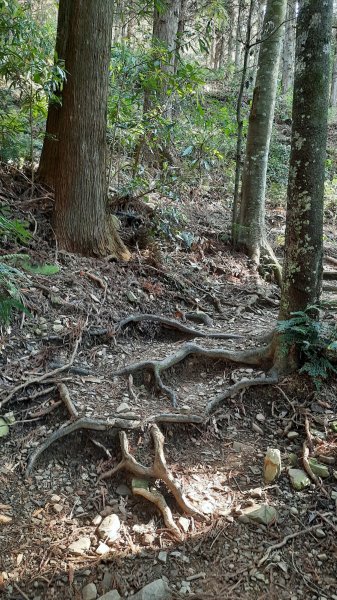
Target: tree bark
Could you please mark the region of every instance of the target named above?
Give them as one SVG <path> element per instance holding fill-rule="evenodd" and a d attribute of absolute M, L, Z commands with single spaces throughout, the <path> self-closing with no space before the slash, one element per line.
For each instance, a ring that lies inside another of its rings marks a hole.
<path fill-rule="evenodd" d="M 286 18 L 285 31 L 282 56 L 282 68 L 281 91 L 284 96 L 291 88 L 293 84 L 294 74 L 295 42 L 296 34 L 296 4 L 295 0 L 291 0 L 288 3 Z"/>
<path fill-rule="evenodd" d="M 60 88 L 54 92 L 58 100 L 49 101 L 45 135 L 39 165 L 37 176 L 39 181 L 51 187 L 54 186 L 57 162 L 60 116 L 62 108 L 62 91 Z M 68 29 L 71 0 L 60 0 L 58 14 L 57 32 L 55 50 L 56 60 L 65 60 L 66 49 L 68 34 Z"/>
<path fill-rule="evenodd" d="M 177 28 L 176 41 L 175 50 L 174 69 L 175 74 L 177 71 L 180 58 L 182 43 L 183 37 L 185 30 L 186 17 L 187 5 L 187 0 L 181 0 L 180 5 L 178 24 Z"/>
<path fill-rule="evenodd" d="M 274 113 L 277 85 L 278 70 L 286 7 L 286 0 L 268 0 L 263 27 L 259 58 L 258 69 L 249 120 L 246 150 L 246 156 L 243 174 L 239 222 L 237 226 L 237 242 L 253 260 L 256 265 L 260 264 L 261 252 L 271 258 L 275 266 L 277 262 L 267 241 L 265 225 L 265 200 L 266 178 L 269 149 Z"/>
<path fill-rule="evenodd" d="M 337 28 L 335 31 L 334 56 L 333 61 L 332 79 L 331 82 L 330 103 L 331 108 L 332 107 L 336 107 L 337 103 Z"/>
<path fill-rule="evenodd" d="M 54 227 L 57 240 L 60 248 L 85 255 L 111 255 L 117 258 L 129 258 L 129 253 L 119 238 L 106 213 L 107 187 L 106 166 L 106 120 L 108 85 L 111 43 L 113 2 L 104 0 L 72 0 L 69 22 L 69 32 L 66 50 L 65 66 L 68 74 L 64 88 L 62 110 L 60 114 L 57 176 L 55 182 L 55 194 Z"/>
<path fill-rule="evenodd" d="M 333 0 L 301 0 L 297 25 L 292 137 L 288 189 L 284 267 L 279 320 L 290 319 L 291 312 L 302 311 L 319 302 L 321 290 L 323 243 L 323 205 L 329 90 L 329 64 L 331 37 L 332 11 Z"/>

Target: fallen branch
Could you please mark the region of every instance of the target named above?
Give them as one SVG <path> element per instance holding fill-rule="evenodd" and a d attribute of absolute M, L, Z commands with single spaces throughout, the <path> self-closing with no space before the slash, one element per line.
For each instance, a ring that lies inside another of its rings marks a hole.
<path fill-rule="evenodd" d="M 156 424 L 153 424 L 150 429 L 154 444 L 154 450 L 155 454 L 153 467 L 144 466 L 140 463 L 130 454 L 128 441 L 125 431 L 119 433 L 122 455 L 122 459 L 117 466 L 110 470 L 100 476 L 99 480 L 107 479 L 116 473 L 121 470 L 125 470 L 140 478 L 153 479 L 161 479 L 166 485 L 173 495 L 178 505 L 185 513 L 204 518 L 203 514 L 194 507 L 186 497 L 179 483 L 175 479 L 167 467 L 164 452 L 164 437 Z"/>
<path fill-rule="evenodd" d="M 108 420 L 94 419 L 87 417 L 82 417 L 75 421 L 67 423 L 55 431 L 31 454 L 26 471 L 26 476 L 29 476 L 38 457 L 53 443 L 76 431 L 81 429 L 99 431 L 106 431 L 113 428 L 120 429 L 132 429 L 140 427 L 140 422 L 135 420 L 131 421 L 123 418 L 117 418 Z"/>
<path fill-rule="evenodd" d="M 193 355 L 204 357 L 216 360 L 228 361 L 259 366 L 265 365 L 270 357 L 270 347 L 265 347 L 251 350 L 237 351 L 233 351 L 219 348 L 210 349 L 201 347 L 193 343 L 186 343 L 176 352 L 161 360 L 154 360 L 150 359 L 129 365 L 114 372 L 112 376 L 130 375 L 140 371 L 145 370 L 152 372 L 157 386 L 171 401 L 173 406 L 176 407 L 177 403 L 176 393 L 170 388 L 164 384 L 161 378 L 161 373 L 166 370 L 180 363 L 188 356 Z M 252 385 L 258 385 L 262 383 L 276 383 L 274 378 L 266 381 L 262 380 Z M 212 400 L 215 402 L 214 406 L 218 405 L 222 400 L 217 398 Z M 222 395 L 222 399 L 227 398 L 226 393 Z M 231 393 L 235 393 L 232 388 Z"/>

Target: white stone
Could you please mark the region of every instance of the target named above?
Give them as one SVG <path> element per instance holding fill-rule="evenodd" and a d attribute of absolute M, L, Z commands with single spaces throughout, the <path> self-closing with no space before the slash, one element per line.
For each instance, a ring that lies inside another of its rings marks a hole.
<path fill-rule="evenodd" d="M 82 555 L 84 554 L 90 549 L 91 543 L 90 537 L 86 536 L 82 536 L 77 540 L 71 543 L 68 549 L 70 553 L 77 555 Z"/>
<path fill-rule="evenodd" d="M 108 545 L 102 542 L 100 542 L 95 552 L 96 552 L 97 555 L 101 555 L 101 556 L 106 554 L 110 552 L 110 549 Z"/>
<path fill-rule="evenodd" d="M 100 524 L 102 521 L 102 516 L 100 515 L 96 515 L 92 520 L 92 524 L 96 526 L 100 525 Z"/>
<path fill-rule="evenodd" d="M 130 410 L 130 408 L 128 404 L 124 402 L 117 407 L 117 413 L 129 412 Z"/>
<path fill-rule="evenodd" d="M 167 558 L 168 554 L 166 551 L 160 551 L 158 555 L 158 560 L 163 563 L 165 563 L 167 562 Z"/>
<path fill-rule="evenodd" d="M 98 533 L 100 538 L 109 540 L 107 542 L 112 542 L 116 540 L 119 536 L 118 532 L 120 528 L 120 521 L 118 515 L 112 514 L 103 519 L 98 528 Z"/>
<path fill-rule="evenodd" d="M 189 529 L 190 525 L 190 520 L 184 517 L 180 517 L 178 520 L 178 522 L 181 527 L 185 533 L 187 533 Z"/>

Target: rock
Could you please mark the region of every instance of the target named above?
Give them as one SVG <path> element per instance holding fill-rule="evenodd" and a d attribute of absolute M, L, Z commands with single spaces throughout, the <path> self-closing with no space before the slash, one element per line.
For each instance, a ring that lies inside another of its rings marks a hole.
<path fill-rule="evenodd" d="M 268 448 L 265 456 L 264 463 L 264 478 L 266 483 L 270 483 L 280 475 L 282 469 L 280 449 Z"/>
<path fill-rule="evenodd" d="M 82 590 L 82 596 L 83 600 L 96 600 L 97 596 L 97 589 L 95 584 L 93 583 L 88 583 Z"/>
<path fill-rule="evenodd" d="M 312 471 L 315 475 L 322 478 L 326 478 L 330 476 L 329 470 L 327 466 L 318 462 L 317 459 L 313 458 L 309 458 L 309 460 L 308 461 Z"/>
<path fill-rule="evenodd" d="M 55 322 L 52 327 L 54 332 L 56 333 L 60 333 L 64 328 L 62 324 L 60 323 Z"/>
<path fill-rule="evenodd" d="M 314 535 L 318 538 L 324 538 L 325 536 L 325 531 L 324 533 L 323 529 L 319 528 L 315 530 Z"/>
<path fill-rule="evenodd" d="M 166 563 L 167 561 L 167 559 L 168 553 L 164 551 L 160 551 L 158 555 L 158 560 L 163 563 Z"/>
<path fill-rule="evenodd" d="M 79 555 L 83 555 L 84 554 L 89 550 L 91 545 L 91 541 L 89 536 L 82 536 L 77 540 L 71 543 L 68 549 L 71 554 Z"/>
<path fill-rule="evenodd" d="M 128 404 L 124 402 L 117 407 L 117 413 L 129 412 L 130 410 L 130 408 Z"/>
<path fill-rule="evenodd" d="M 59 503 L 61 501 L 61 497 L 59 495 L 53 494 L 50 499 L 51 502 L 54 503 Z"/>
<path fill-rule="evenodd" d="M 110 515 L 113 514 L 114 510 L 115 510 L 112 506 L 108 505 L 107 504 L 103 510 L 102 508 L 101 515 L 103 517 L 105 517 Z"/>
<path fill-rule="evenodd" d="M 53 508 L 54 512 L 58 514 L 62 512 L 63 510 L 63 505 L 56 503 L 57 504 L 53 504 Z"/>
<path fill-rule="evenodd" d="M 254 450 L 254 448 L 253 447 L 237 441 L 234 441 L 233 444 L 233 450 L 236 452 L 242 452 L 244 451 L 249 452 L 253 452 Z"/>
<path fill-rule="evenodd" d="M 117 487 L 116 492 L 117 494 L 121 496 L 131 496 L 132 494 L 131 490 L 130 489 L 127 485 L 123 484 L 121 484 Z"/>
<path fill-rule="evenodd" d="M 7 436 L 9 432 L 9 427 L 5 420 L 2 418 L 0 418 L 0 438 L 3 437 Z"/>
<path fill-rule="evenodd" d="M 305 471 L 301 469 L 297 469 L 291 468 L 293 469 L 289 469 L 288 473 L 290 478 L 292 487 L 297 491 L 300 491 L 305 488 L 309 486 L 310 486 L 310 480 L 307 475 Z"/>
<path fill-rule="evenodd" d="M 98 600 L 121 600 L 121 597 L 118 591 L 116 590 L 111 590 L 98 598 Z"/>
<path fill-rule="evenodd" d="M 249 490 L 249 495 L 253 498 L 261 499 L 262 497 L 262 488 L 258 487 L 259 488 L 256 488 Z"/>
<path fill-rule="evenodd" d="M 96 515 L 92 520 L 92 524 L 96 526 L 100 525 L 100 524 L 102 521 L 102 516 L 100 515 Z"/>
<path fill-rule="evenodd" d="M 337 433 L 337 421 L 334 421 L 330 423 L 330 427 L 333 432 Z"/>
<path fill-rule="evenodd" d="M 252 427 L 252 429 L 260 435 L 263 435 L 264 433 L 263 429 L 257 424 L 258 423 L 253 422 Z"/>
<path fill-rule="evenodd" d="M 291 507 L 290 508 L 290 513 L 294 515 L 298 515 L 299 512 L 297 508 L 293 506 Z"/>
<path fill-rule="evenodd" d="M 289 431 L 287 435 L 287 437 L 289 440 L 293 440 L 297 438 L 299 435 L 299 433 L 295 431 Z"/>
<path fill-rule="evenodd" d="M 265 416 L 261 413 L 257 413 L 255 417 L 257 421 L 262 423 L 263 422 L 265 421 Z"/>
<path fill-rule="evenodd" d="M 185 517 L 180 517 L 178 520 L 178 522 L 181 527 L 185 533 L 187 533 L 189 529 L 190 525 L 190 520 Z"/>
<path fill-rule="evenodd" d="M 97 553 L 95 554 L 102 556 L 110 552 L 110 549 L 108 545 L 102 542 L 100 542 L 95 552 Z"/>
<path fill-rule="evenodd" d="M 118 515 L 112 514 L 103 519 L 98 528 L 98 533 L 100 538 L 108 539 L 108 542 L 112 542 L 116 540 L 119 536 L 118 532 L 120 528 L 120 521 Z"/>
<path fill-rule="evenodd" d="M 130 600 L 172 600 L 172 595 L 167 583 L 167 582 L 162 579 L 157 579 L 147 585 L 130 598 Z"/>
<path fill-rule="evenodd" d="M 278 518 L 278 514 L 276 509 L 272 506 L 265 504 L 260 505 L 255 505 L 251 507 L 244 509 L 243 514 L 238 518 L 242 522 L 247 522 L 247 519 L 254 522 L 265 525 L 269 526 L 276 523 Z M 240 518 L 244 516 L 244 519 Z"/>
<path fill-rule="evenodd" d="M 104 592 L 110 589 L 112 585 L 113 579 L 113 574 L 109 571 L 105 571 L 104 574 L 102 582 L 102 588 Z"/>
<path fill-rule="evenodd" d="M 129 301 L 133 303 L 137 303 L 138 301 L 138 299 L 136 295 L 130 290 L 129 289 L 126 293 L 126 295 Z"/>

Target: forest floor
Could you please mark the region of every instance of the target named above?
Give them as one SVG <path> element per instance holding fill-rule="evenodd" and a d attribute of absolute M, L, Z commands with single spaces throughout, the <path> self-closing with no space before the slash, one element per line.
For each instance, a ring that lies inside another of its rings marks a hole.
<path fill-rule="evenodd" d="M 135 247 L 129 264 L 80 257 L 56 251 L 49 220 L 52 199 L 37 185 L 32 199 L 24 176 L 10 168 L 1 172 L 0 194 L 16 218 L 27 218 L 36 230 L 28 251 L 33 264 L 57 263 L 61 271 L 51 276 L 33 275 L 21 290 L 32 316 L 15 319 L 11 327 L 1 329 L 1 401 L 19 384 L 67 364 L 75 349 L 71 368 L 19 390 L 0 412 L 13 411 L 15 421 L 6 437 L 1 437 L 0 492 L 0 593 L 4 599 L 92 599 L 114 589 L 125 599 L 155 580 L 167 581 L 172 595 L 156 595 L 152 598 L 235 599 L 337 599 L 337 437 L 328 425 L 337 415 L 337 383 L 332 378 L 317 391 L 306 376 L 289 376 L 278 385 L 252 387 L 227 400 L 202 423 L 168 423 L 159 415 L 172 414 L 204 418 L 208 400 L 235 381 L 255 374 L 252 369 L 220 360 L 207 360 L 192 356 L 163 374 L 163 383 L 176 391 L 179 406 L 174 410 L 167 395 L 154 389 L 145 370 L 129 376 L 112 376 L 117 369 L 141 360 L 165 358 L 194 337 L 150 321 L 129 324 L 118 331 L 115 324 L 129 315 L 150 314 L 164 316 L 199 330 L 241 335 L 240 340 L 196 339 L 200 347 L 242 349 L 260 344 L 258 338 L 271 331 L 277 317 L 279 290 L 273 283 L 262 280 L 244 255 L 233 252 L 226 242 L 229 215 L 220 189 L 201 189 L 179 202 L 179 211 L 186 216 L 186 229 L 195 236 L 189 249 L 181 240 L 156 238 L 143 249 Z M 138 419 L 140 426 L 127 432 L 132 453 L 142 464 L 151 465 L 153 451 L 148 424 L 154 414 L 165 437 L 165 454 L 168 468 L 183 486 L 187 498 L 205 517 L 184 515 L 160 481 L 155 482 L 166 498 L 180 532 L 180 540 L 164 525 L 161 513 L 148 501 L 131 493 L 131 475 L 123 470 L 104 480 L 99 477 L 120 461 L 120 449 L 115 430 L 103 431 L 79 430 L 53 443 L 38 457 L 28 478 L 25 474 L 29 457 L 55 430 L 75 420 L 60 397 L 60 382 L 68 387 L 72 410 L 82 417 L 106 421 L 115 415 Z M 312 482 L 301 492 L 293 490 L 287 469 L 297 461 L 301 466 L 306 418 L 314 437 L 315 455 L 328 463 L 329 475 L 322 488 Z M 283 467 L 280 477 L 269 485 L 263 482 L 264 457 L 268 447 L 280 449 Z M 120 528 L 108 546 L 99 542 L 98 522 L 111 513 L 119 517 Z M 283 238 L 286 211 L 281 207 L 268 210 L 268 230 L 272 241 Z M 328 254 L 337 258 L 335 216 L 329 213 L 325 231 Z M 263 518 L 260 524 L 245 514 L 247 510 L 262 508 Z M 4 242 L 1 253 L 27 251 L 18 245 Z M 156 207 L 174 202 L 154 195 L 151 200 Z M 209 316 L 206 324 L 195 323 L 195 311 Z M 328 311 L 326 317 L 334 325 L 335 314 Z"/>

